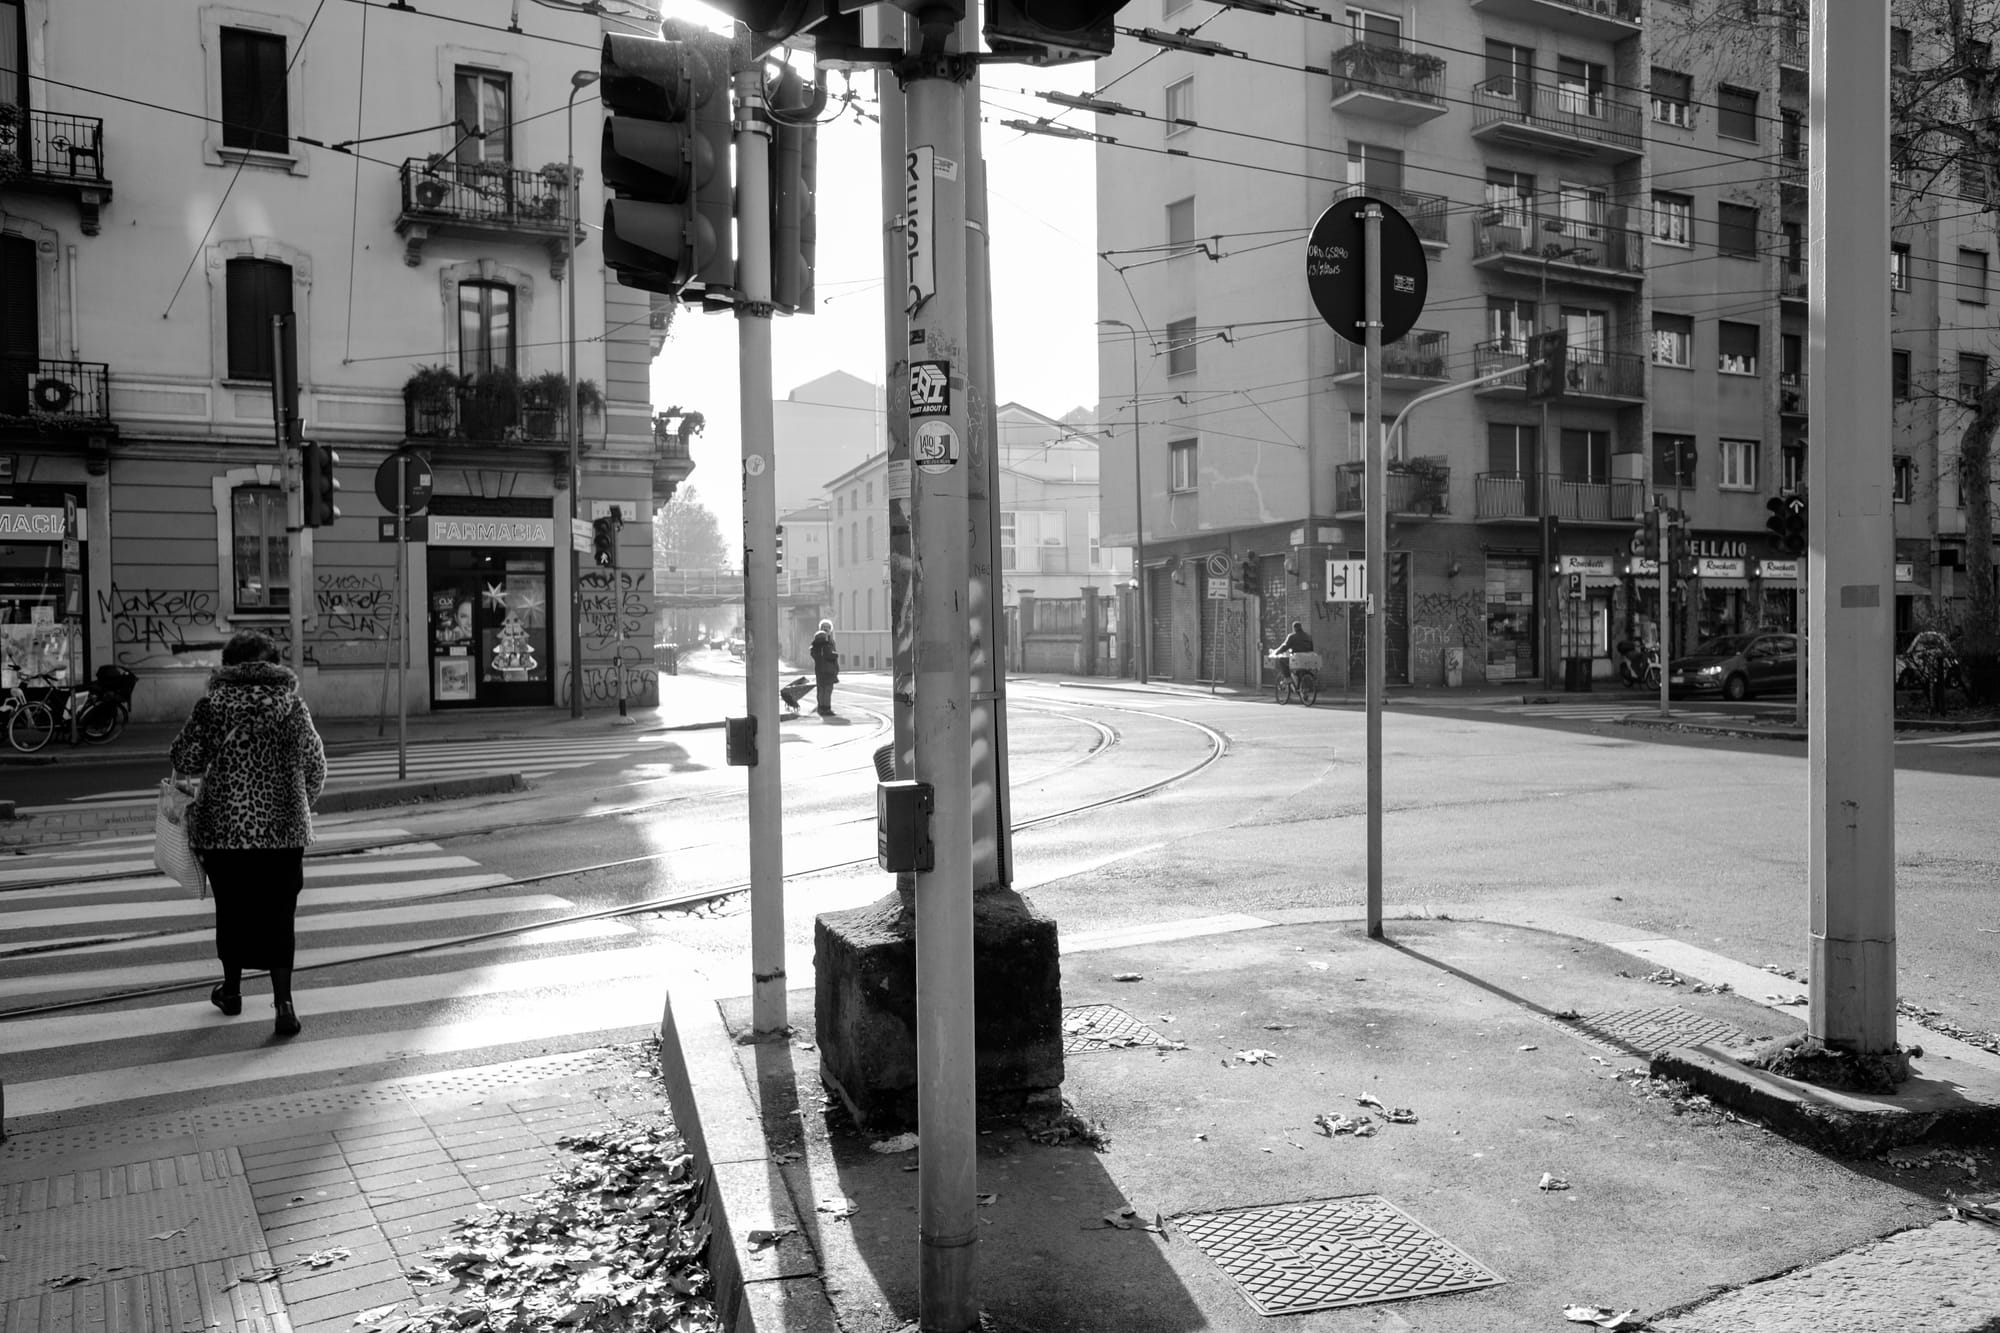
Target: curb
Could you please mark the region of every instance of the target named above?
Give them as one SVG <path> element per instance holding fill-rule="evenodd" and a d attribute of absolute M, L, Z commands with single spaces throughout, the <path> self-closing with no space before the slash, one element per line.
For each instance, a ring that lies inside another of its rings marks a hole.
<path fill-rule="evenodd" d="M 1621 725 L 1646 729 L 1686 733 L 1787 741 L 1805 743 L 1809 733 L 1796 729 L 1762 729 L 1711 723 L 1664 721 L 1658 719 L 1634 716 L 1618 720 Z"/>
<path fill-rule="evenodd" d="M 383 784 L 324 792 L 314 804 L 314 814 L 331 814 L 413 802 L 505 793 L 523 790 L 527 784 L 518 771 Z"/>

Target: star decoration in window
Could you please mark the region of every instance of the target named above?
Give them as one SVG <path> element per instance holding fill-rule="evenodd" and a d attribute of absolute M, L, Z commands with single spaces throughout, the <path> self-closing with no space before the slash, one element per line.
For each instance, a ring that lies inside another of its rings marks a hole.
<path fill-rule="evenodd" d="M 483 599 L 486 609 L 496 611 L 504 611 L 508 605 L 507 593 L 503 583 L 486 585 L 483 595 Z"/>

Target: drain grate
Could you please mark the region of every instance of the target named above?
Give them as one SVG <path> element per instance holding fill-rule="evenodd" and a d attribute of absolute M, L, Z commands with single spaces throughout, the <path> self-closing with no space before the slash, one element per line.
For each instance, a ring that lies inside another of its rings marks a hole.
<path fill-rule="evenodd" d="M 1470 1290 L 1502 1284 L 1505 1280 L 1443 1240 L 1378 1195 L 1363 1195 L 1320 1201 L 1183 1215 L 1173 1219 L 1177 1229 L 1190 1239 L 1235 1283 L 1260 1315 L 1281 1315 Z"/>
<path fill-rule="evenodd" d="M 1666 1047 L 1702 1044 L 1741 1045 L 1749 1039 L 1742 1030 L 1722 1020 L 1713 1019 L 1676 1006 L 1661 1006 L 1652 1008 L 1599 1011 L 1572 1019 L 1547 1019 L 1552 1025 L 1587 1042 L 1625 1054 L 1647 1056 Z"/>
<path fill-rule="evenodd" d="M 1114 1006 L 1099 1004 L 1066 1008 L 1063 1012 L 1063 1050 L 1065 1054 L 1138 1047 L 1171 1045 L 1170 1041 Z"/>

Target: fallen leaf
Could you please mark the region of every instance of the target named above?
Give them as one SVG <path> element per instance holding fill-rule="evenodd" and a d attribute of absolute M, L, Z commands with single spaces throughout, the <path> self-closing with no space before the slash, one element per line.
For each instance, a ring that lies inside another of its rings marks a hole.
<path fill-rule="evenodd" d="M 171 1230 L 153 1234 L 148 1238 L 157 1241 L 164 1241 L 185 1234 L 186 1226 Z"/>
<path fill-rule="evenodd" d="M 1131 1230 L 1134 1224 L 1129 1218 L 1130 1209 L 1114 1212 L 1108 1212 L 1102 1215 L 1105 1223 L 1110 1227 L 1123 1230 Z"/>
<path fill-rule="evenodd" d="M 1143 974 L 1132 972 L 1121 972 L 1113 975 L 1113 980 L 1119 982 L 1136 982 L 1144 980 Z"/>
<path fill-rule="evenodd" d="M 1570 1183 L 1565 1179 L 1557 1177 L 1550 1173 L 1543 1172 L 1537 1188 L 1546 1192 L 1561 1191 L 1570 1189 Z"/>
<path fill-rule="evenodd" d="M 1306 965 L 1314 970 L 1325 971 L 1329 969 L 1330 964 L 1322 961 L 1315 961 L 1309 960 Z"/>
<path fill-rule="evenodd" d="M 870 1151 L 882 1154 L 892 1154 L 915 1150 L 919 1145 L 919 1136 L 911 1131 L 870 1144 Z"/>
<path fill-rule="evenodd" d="M 1274 1021 L 1262 1025 L 1262 1030 L 1271 1031 L 1285 1031 L 1297 1029 L 1298 1024 L 1283 1023 Z"/>
<path fill-rule="evenodd" d="M 977 1206 L 984 1207 L 990 1207 L 997 1203 L 1000 1197 L 998 1193 L 981 1193 L 976 1195 Z"/>
<path fill-rule="evenodd" d="M 1645 1322 L 1634 1309 L 1615 1313 L 1608 1307 L 1573 1305 L 1564 1307 L 1563 1316 L 1572 1322 L 1589 1323 L 1608 1330 L 1636 1328 Z"/>
<path fill-rule="evenodd" d="M 1376 1097 L 1368 1093 L 1356 1095 L 1355 1100 L 1357 1104 L 1377 1110 L 1386 1110 L 1384 1104 Z"/>
<path fill-rule="evenodd" d="M 1522 1052 L 1531 1052 L 1539 1049 L 1538 1045 L 1530 1044 L 1518 1046 L 1517 1049 Z"/>
<path fill-rule="evenodd" d="M 837 1197 L 820 1201 L 816 1211 L 827 1214 L 835 1220 L 846 1220 L 860 1211 L 858 1203 L 849 1199 Z"/>
<path fill-rule="evenodd" d="M 59 1289 L 88 1282 L 90 1278 L 84 1275 L 69 1273 L 45 1280 L 45 1285 L 55 1289 Z"/>
<path fill-rule="evenodd" d="M 759 1249 L 776 1244 L 786 1236 L 797 1234 L 797 1227 L 785 1227 L 774 1229 L 753 1229 L 747 1233 L 746 1238 L 753 1250 Z"/>
<path fill-rule="evenodd" d="M 1268 1065 L 1278 1058 L 1277 1053 L 1261 1048 L 1237 1051 L 1235 1057 L 1238 1062 L 1246 1064 L 1261 1064 Z"/>
<path fill-rule="evenodd" d="M 1313 1124 L 1324 1135 L 1330 1138 L 1341 1135 L 1351 1135 L 1357 1137 L 1370 1137 L 1376 1133 L 1376 1127 L 1369 1116 L 1351 1118 L 1339 1113 L 1322 1113 L 1314 1118 Z"/>
<path fill-rule="evenodd" d="M 354 1317 L 353 1325 L 371 1324 L 383 1319 L 396 1309 L 396 1302 L 364 1311 Z"/>

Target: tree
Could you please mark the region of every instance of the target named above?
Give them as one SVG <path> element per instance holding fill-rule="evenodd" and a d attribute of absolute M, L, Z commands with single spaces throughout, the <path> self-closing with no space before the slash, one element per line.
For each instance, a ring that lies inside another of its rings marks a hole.
<path fill-rule="evenodd" d="M 672 501 L 659 511 L 654 526 L 654 566 L 668 571 L 724 568 L 730 565 L 729 548 L 722 535 L 718 521 L 703 503 L 695 486 L 689 485 L 681 489 Z"/>

